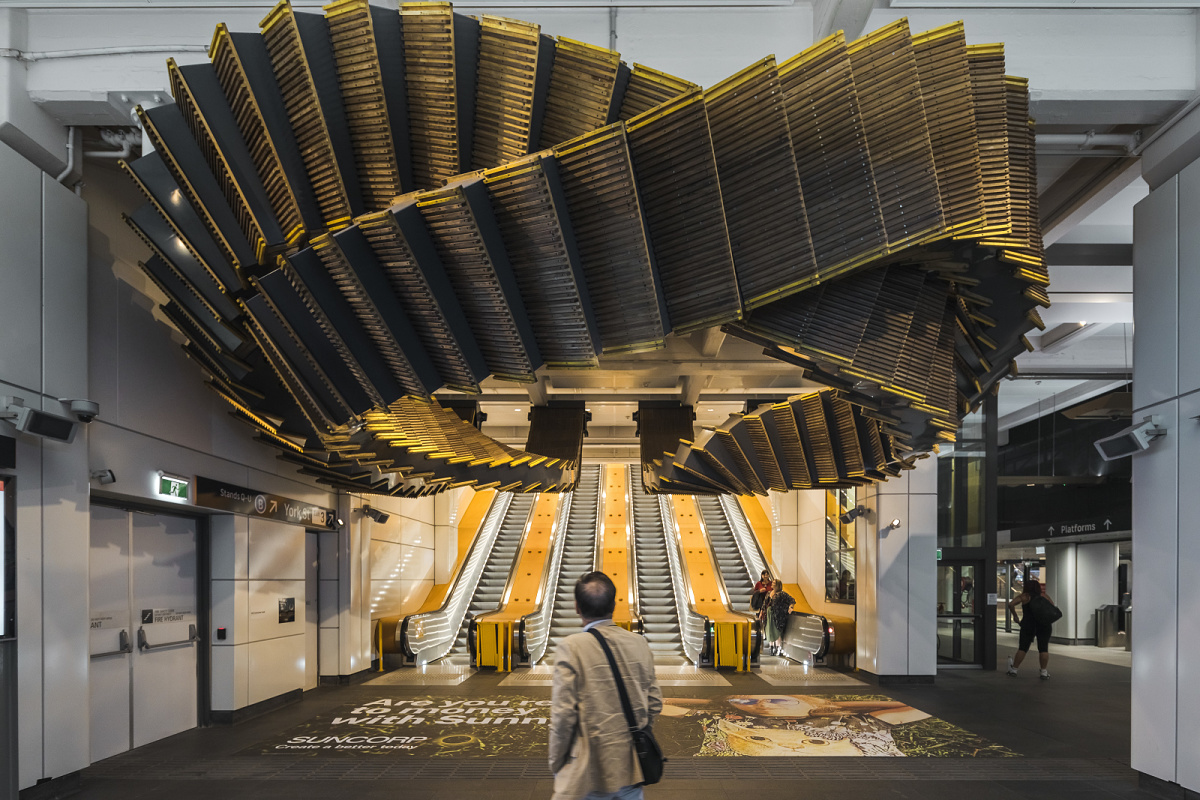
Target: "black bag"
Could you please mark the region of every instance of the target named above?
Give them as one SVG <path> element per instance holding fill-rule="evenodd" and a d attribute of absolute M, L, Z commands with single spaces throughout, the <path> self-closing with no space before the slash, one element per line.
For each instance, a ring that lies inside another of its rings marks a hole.
<path fill-rule="evenodd" d="M 1040 625 L 1051 625 L 1063 616 L 1062 611 L 1043 596 L 1039 596 L 1031 599 L 1027 606 L 1030 615 L 1034 622 Z"/>
<path fill-rule="evenodd" d="M 642 785 L 649 785 L 657 783 L 661 780 L 664 763 L 667 761 L 653 735 L 649 724 L 644 728 L 638 728 L 621 674 L 608 644 L 598 630 L 592 628 L 588 630 L 597 639 L 605 653 L 611 668 L 622 706 L 629 728 L 634 747 L 643 776 Z"/>
<path fill-rule="evenodd" d="M 751 609 L 757 611 L 762 609 L 766 595 L 766 592 L 754 592 L 751 597 L 750 606 Z"/>

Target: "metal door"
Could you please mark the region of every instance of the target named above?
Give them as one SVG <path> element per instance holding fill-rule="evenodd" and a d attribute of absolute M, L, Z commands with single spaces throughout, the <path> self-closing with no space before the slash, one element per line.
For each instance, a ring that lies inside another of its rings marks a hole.
<path fill-rule="evenodd" d="M 197 526 L 193 519 L 93 506 L 91 510 L 89 573 L 91 631 L 90 635 L 91 759 L 96 761 L 197 726 L 198 697 Z"/>

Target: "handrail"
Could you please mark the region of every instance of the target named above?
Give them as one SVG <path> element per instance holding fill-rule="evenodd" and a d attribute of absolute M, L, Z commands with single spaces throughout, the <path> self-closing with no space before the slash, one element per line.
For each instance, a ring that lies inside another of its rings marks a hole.
<path fill-rule="evenodd" d="M 704 659 L 711 651 L 710 645 L 711 624 L 710 619 L 697 612 L 689 597 L 684 592 L 686 585 L 679 550 L 678 531 L 670 505 L 669 495 L 659 495 L 657 498 L 666 547 L 673 591 L 675 596 L 677 612 L 680 623 L 681 638 L 685 656 L 696 665 L 701 665 Z"/>
<path fill-rule="evenodd" d="M 100 653 L 90 654 L 89 658 L 93 659 L 121 654 L 128 654 L 132 652 L 132 646 L 126 629 L 122 629 L 119 634 L 119 649 Z"/>
<path fill-rule="evenodd" d="M 631 630 L 644 634 L 644 627 L 640 607 L 639 584 L 633 526 L 632 479 L 630 465 L 626 464 L 622 467 L 626 471 L 625 490 L 627 557 L 627 564 L 629 579 L 629 591 L 628 606 L 631 618 Z"/>
<path fill-rule="evenodd" d="M 732 496 L 722 495 L 719 499 L 720 505 L 732 532 L 751 580 L 756 582 L 764 570 L 769 570 L 765 556 L 761 548 L 761 544 L 750 528 L 740 507 Z M 813 621 L 803 623 L 804 627 L 812 629 L 819 625 L 820 640 L 815 649 L 807 650 L 816 658 L 822 657 L 829 649 L 831 641 L 829 621 L 824 616 L 805 612 L 793 611 L 791 616 L 811 617 Z M 794 628 L 790 621 L 785 635 Z M 806 637 L 811 640 L 814 634 L 810 634 Z M 789 645 L 785 643 L 785 651 Z"/>
<path fill-rule="evenodd" d="M 196 624 L 189 624 L 189 633 L 188 638 L 174 641 L 155 644 L 150 644 L 143 627 L 139 627 L 137 635 L 139 650 L 145 651 L 162 648 L 187 644 L 192 644 L 200 641 Z"/>
<path fill-rule="evenodd" d="M 442 606 L 436 610 L 407 616 L 401 625 L 402 647 L 419 663 L 427 663 L 445 656 L 452 647 L 478 583 L 513 497 L 512 492 L 498 492 L 493 501 L 453 583 L 448 591 Z"/>
<path fill-rule="evenodd" d="M 602 533 L 604 528 L 604 509 L 606 486 L 606 468 L 602 463 L 599 467 L 598 488 L 596 498 L 595 518 L 596 522 L 593 532 L 593 550 L 592 571 L 599 571 L 603 565 Z"/>
<path fill-rule="evenodd" d="M 559 503 L 552 529 L 550 557 L 546 559 L 539 585 L 539 595 L 537 599 L 537 610 L 521 617 L 518 628 L 519 643 L 516 651 L 525 663 L 535 664 L 543 658 L 548 644 L 548 636 L 558 584 L 561 577 L 561 564 L 575 491 L 563 493 Z"/>

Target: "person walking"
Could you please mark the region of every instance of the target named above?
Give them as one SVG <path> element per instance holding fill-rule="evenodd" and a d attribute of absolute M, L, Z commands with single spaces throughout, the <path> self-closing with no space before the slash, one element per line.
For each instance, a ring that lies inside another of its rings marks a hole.
<path fill-rule="evenodd" d="M 1049 655 L 1048 650 L 1053 621 L 1061 615 L 1039 581 L 1032 579 L 1025 581 L 1022 593 L 1008 602 L 1009 608 L 1015 612 L 1017 605 L 1021 606 L 1021 615 L 1019 628 L 1019 643 L 1017 652 L 1008 658 L 1007 676 L 1018 676 L 1018 670 L 1035 638 L 1037 642 L 1040 668 L 1039 677 L 1044 680 L 1049 679 L 1048 667 Z"/>
<path fill-rule="evenodd" d="M 638 728 L 651 726 L 663 708 L 662 694 L 655 676 L 653 657 L 645 638 L 612 624 L 617 588 L 603 572 L 591 572 L 578 579 L 574 589 L 577 613 L 581 616 L 585 631 L 567 637 L 558 646 L 554 661 L 549 739 L 549 767 L 554 776 L 554 800 L 643 800 L 642 774 L 610 664 L 601 645 L 591 630 L 598 631 L 615 656 Z"/>
<path fill-rule="evenodd" d="M 782 654 L 782 637 L 786 631 L 787 621 L 795 605 L 795 599 L 783 590 L 783 580 L 775 580 L 772 589 L 767 601 L 765 619 L 765 638 L 772 652 L 777 655 Z"/>

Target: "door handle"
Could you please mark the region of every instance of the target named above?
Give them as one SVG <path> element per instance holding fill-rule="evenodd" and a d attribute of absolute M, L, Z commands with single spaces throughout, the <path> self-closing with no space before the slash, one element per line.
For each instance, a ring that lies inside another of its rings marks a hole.
<path fill-rule="evenodd" d="M 132 652 L 132 648 L 127 631 L 128 630 L 122 629 L 119 634 L 119 649 L 90 655 L 90 658 L 93 659 L 120 654 L 127 654 Z"/>
<path fill-rule="evenodd" d="M 144 651 L 186 644 L 191 644 L 200 641 L 196 625 L 191 623 L 189 626 L 189 635 L 187 639 L 173 641 L 154 644 L 149 643 L 143 627 L 139 627 L 138 634 L 138 646 L 139 650 Z"/>

